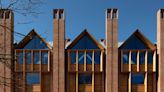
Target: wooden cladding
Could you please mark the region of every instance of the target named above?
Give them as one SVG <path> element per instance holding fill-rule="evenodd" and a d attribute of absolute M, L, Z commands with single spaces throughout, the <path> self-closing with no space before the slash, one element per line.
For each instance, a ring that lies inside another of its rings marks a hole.
<path fill-rule="evenodd" d="M 75 72 L 77 73 L 69 73 L 69 77 L 70 75 L 68 83 L 69 90 L 66 92 L 104 92 L 104 80 L 103 73 L 81 73 Z M 90 75 L 88 76 L 90 78 L 88 82 L 88 78 L 87 79 L 84 83 L 84 80 L 81 75 Z"/>
<path fill-rule="evenodd" d="M 29 72 L 40 72 L 38 71 L 45 72 L 50 72 L 50 51 L 48 50 L 16 50 L 15 52 L 16 56 L 15 69 L 16 72 L 24 72 L 22 71 L 26 72 L 24 71 Z M 18 54 L 22 53 L 21 56 Z M 25 55 L 28 53 L 30 55 Z M 44 53 L 46 53 L 45 56 L 44 55 Z M 47 59 L 42 58 L 45 57 Z M 35 55 L 36 54 L 38 55 Z"/>
<path fill-rule="evenodd" d="M 103 57 L 104 51 L 102 50 L 67 50 L 67 55 L 68 55 L 67 57 L 68 61 L 67 59 L 68 63 L 68 72 L 84 72 L 88 71 L 92 72 L 96 71 L 94 72 L 102 72 L 103 70 Z"/>
<path fill-rule="evenodd" d="M 120 88 L 121 88 L 120 92 L 156 92 L 156 76 L 155 75 L 157 74 L 153 73 L 143 73 L 144 75 L 144 83 L 138 84 L 136 84 L 132 83 L 132 74 L 134 73 L 124 73 L 120 78 Z M 142 79 L 138 80 L 139 81 Z"/>
<path fill-rule="evenodd" d="M 148 50 L 121 50 L 121 72 L 156 72 L 156 51 Z"/>

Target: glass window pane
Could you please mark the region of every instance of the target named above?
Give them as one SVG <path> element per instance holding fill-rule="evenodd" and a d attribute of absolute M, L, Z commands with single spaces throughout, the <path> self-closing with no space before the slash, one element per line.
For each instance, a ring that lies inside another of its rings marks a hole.
<path fill-rule="evenodd" d="M 88 64 L 92 64 L 92 52 L 87 52 L 86 55 L 86 63 Z"/>
<path fill-rule="evenodd" d="M 31 52 L 26 52 L 26 64 L 31 64 L 32 59 L 31 61 L 32 58 L 31 55 Z"/>
<path fill-rule="evenodd" d="M 74 46 L 72 49 L 98 49 L 98 47 L 95 43 L 89 36 L 85 34 Z"/>
<path fill-rule="evenodd" d="M 132 84 L 144 84 L 144 73 L 132 73 L 132 77 L 131 75 L 132 79 L 131 82 L 132 80 Z"/>
<path fill-rule="evenodd" d="M 131 64 L 137 64 L 137 52 L 132 52 L 131 57 Z"/>
<path fill-rule="evenodd" d="M 94 63 L 96 64 L 100 64 L 100 51 L 96 52 L 94 54 L 95 57 L 94 58 Z"/>
<path fill-rule="evenodd" d="M 40 64 L 40 56 L 39 52 L 34 52 L 34 64 Z"/>
<path fill-rule="evenodd" d="M 127 52 L 123 52 L 123 64 L 128 64 L 129 60 L 129 53 Z"/>
<path fill-rule="evenodd" d="M 134 35 L 129 39 L 128 40 L 128 41 L 125 45 L 124 43 L 124 47 L 121 48 L 123 49 L 136 49 L 134 50 L 142 49 L 146 49 L 147 47 L 147 45 L 135 35 Z"/>
<path fill-rule="evenodd" d="M 152 64 L 153 62 L 153 53 L 152 52 L 148 52 L 148 64 Z"/>
<path fill-rule="evenodd" d="M 79 52 L 78 59 L 79 60 L 78 63 L 80 64 L 84 64 L 84 52 Z"/>
<path fill-rule="evenodd" d="M 140 52 L 139 59 L 139 64 L 144 64 L 145 58 L 145 52 Z"/>
<path fill-rule="evenodd" d="M 48 64 L 48 52 L 42 52 L 42 64 Z"/>
<path fill-rule="evenodd" d="M 23 64 L 23 52 L 19 52 L 17 55 L 18 55 L 18 64 Z"/>
<path fill-rule="evenodd" d="M 26 73 L 26 82 L 28 85 L 39 84 L 40 82 L 40 77 L 39 73 Z"/>
<path fill-rule="evenodd" d="M 91 84 L 92 82 L 92 75 L 90 74 L 79 74 L 79 84 Z"/>
<path fill-rule="evenodd" d="M 37 36 L 33 36 L 31 40 L 28 42 L 24 48 L 25 49 L 48 49 L 47 45 Z"/>
<path fill-rule="evenodd" d="M 76 53 L 74 52 L 70 52 L 70 60 L 71 64 L 76 64 Z"/>

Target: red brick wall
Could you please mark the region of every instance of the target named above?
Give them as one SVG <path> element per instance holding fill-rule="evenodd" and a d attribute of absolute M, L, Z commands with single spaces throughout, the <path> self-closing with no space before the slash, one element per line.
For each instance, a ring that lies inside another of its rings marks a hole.
<path fill-rule="evenodd" d="M 4 54 L 0 56 L 0 58 L 5 58 L 0 60 L 3 61 L 1 62 L 0 63 L 0 73 L 1 71 L 0 76 L 3 76 L 1 77 L 0 77 L 0 81 L 1 81 L 5 82 L 6 86 L 4 85 L 0 85 L 0 92 L 5 92 L 3 91 L 10 92 L 11 92 L 12 83 L 11 81 L 11 77 L 14 77 L 11 74 L 11 70 L 14 70 L 11 67 L 13 66 L 8 66 L 6 65 L 11 65 L 12 63 L 13 47 L 13 22 L 14 24 L 13 19 L 13 13 L 9 10 L 0 10 L 0 13 L 3 14 L 3 19 L 1 16 L 0 21 L 0 26 L 1 24 L 0 28 L 1 32 L 0 30 L 0 54 Z M 5 64 L 3 63 L 2 62 L 5 62 Z M 9 64 L 6 64 L 7 63 Z"/>
<path fill-rule="evenodd" d="M 105 86 L 106 91 L 104 92 L 118 92 L 118 10 L 116 9 L 107 9 L 106 14 L 106 82 Z"/>
<path fill-rule="evenodd" d="M 65 20 L 63 15 L 62 17 L 63 14 L 64 15 L 64 10 L 60 9 L 56 9 L 58 10 L 54 10 L 54 32 L 53 53 L 54 53 L 53 56 L 53 92 L 65 92 Z M 60 16 L 61 14 L 61 17 Z"/>

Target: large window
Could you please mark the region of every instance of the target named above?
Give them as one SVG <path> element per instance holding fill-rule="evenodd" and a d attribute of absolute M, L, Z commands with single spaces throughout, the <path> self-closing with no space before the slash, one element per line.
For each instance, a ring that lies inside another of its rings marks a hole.
<path fill-rule="evenodd" d="M 34 53 L 34 64 L 40 64 L 40 56 L 39 51 L 35 52 Z"/>
<path fill-rule="evenodd" d="M 86 55 L 86 63 L 88 64 L 92 64 L 92 52 L 87 52 Z"/>
<path fill-rule="evenodd" d="M 153 62 L 153 53 L 152 52 L 148 52 L 148 64 L 152 64 Z"/>
<path fill-rule="evenodd" d="M 138 63 L 143 64 L 146 62 L 144 62 L 145 60 L 145 52 L 140 52 L 139 59 L 140 62 Z"/>
<path fill-rule="evenodd" d="M 42 64 L 48 64 L 48 52 L 42 52 Z"/>
<path fill-rule="evenodd" d="M 129 60 L 129 53 L 127 52 L 123 52 L 123 64 L 128 64 Z"/>
<path fill-rule="evenodd" d="M 147 49 L 147 45 L 141 40 L 140 39 L 140 38 L 135 35 L 134 35 L 129 38 L 131 39 L 128 39 L 127 44 L 126 42 L 122 48 L 123 49 L 131 49 L 135 50 L 142 49 Z"/>
<path fill-rule="evenodd" d="M 76 52 L 71 52 L 70 55 L 70 60 L 71 64 L 76 64 Z"/>
<path fill-rule="evenodd" d="M 137 52 L 132 52 L 131 57 L 131 64 L 137 64 Z"/>
<path fill-rule="evenodd" d="M 79 74 L 79 84 L 91 84 L 92 82 L 92 75 L 90 74 Z"/>
<path fill-rule="evenodd" d="M 132 73 L 131 78 L 132 85 L 133 84 L 144 84 L 144 73 Z"/>
<path fill-rule="evenodd" d="M 23 49 L 48 49 L 47 45 L 37 36 L 33 36 L 31 40 L 31 41 L 28 42 Z"/>
<path fill-rule="evenodd" d="M 86 63 L 88 64 L 92 64 L 92 58 L 94 58 L 94 65 L 95 64 L 100 64 L 100 52 L 99 51 L 97 52 L 98 51 L 94 52 L 94 57 L 93 57 L 92 53 L 93 54 L 92 52 L 86 52 L 86 57 L 84 52 L 83 50 L 83 52 L 79 52 L 78 55 L 78 64 L 84 64 L 84 58 L 86 58 Z M 71 52 L 70 54 L 70 58 L 71 64 L 76 64 L 76 53 L 75 52 Z"/>
<path fill-rule="evenodd" d="M 72 49 L 98 49 L 97 45 L 95 43 L 89 36 L 85 34 L 74 46 Z"/>
<path fill-rule="evenodd" d="M 32 64 L 32 62 L 35 64 L 40 64 L 42 59 L 42 64 L 48 64 L 49 56 L 48 50 L 42 50 L 44 51 L 40 50 L 24 50 L 26 51 L 22 50 L 17 50 L 19 51 L 15 51 L 17 52 L 17 56 L 18 64 L 24 64 L 24 59 L 26 62 L 26 64 Z"/>
<path fill-rule="evenodd" d="M 26 52 L 26 58 L 25 56 L 26 62 L 26 64 L 31 64 L 32 58 L 31 52 L 29 51 L 30 52 Z"/>
<path fill-rule="evenodd" d="M 40 82 L 40 74 L 38 73 L 26 73 L 26 82 L 28 85 L 39 84 Z"/>
<path fill-rule="evenodd" d="M 84 52 L 79 52 L 78 55 L 78 63 L 80 64 L 84 64 Z"/>
<path fill-rule="evenodd" d="M 18 54 L 17 52 L 18 60 L 18 64 L 23 64 L 23 52 L 19 52 Z"/>
<path fill-rule="evenodd" d="M 94 63 L 96 64 L 100 64 L 100 55 L 101 57 L 100 51 L 96 52 L 94 54 Z"/>

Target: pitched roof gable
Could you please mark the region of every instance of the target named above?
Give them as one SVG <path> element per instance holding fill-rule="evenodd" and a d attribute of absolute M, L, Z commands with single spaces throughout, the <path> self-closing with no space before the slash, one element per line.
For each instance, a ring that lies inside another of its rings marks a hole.
<path fill-rule="evenodd" d="M 97 43 L 97 40 L 85 29 L 84 31 L 80 33 L 81 34 L 77 36 L 67 48 L 67 49 L 71 49 L 82 39 L 85 35 L 88 36 L 99 49 L 104 49 L 102 45 L 101 44 L 100 45 L 98 41 Z"/>
<path fill-rule="evenodd" d="M 22 49 L 31 41 L 33 36 L 37 36 L 41 41 L 45 43 L 49 50 L 50 49 L 53 47 L 49 46 L 51 45 L 47 43 L 35 30 L 36 29 L 32 29 L 19 43 L 16 47 L 18 49 Z"/>
<path fill-rule="evenodd" d="M 118 48 L 121 49 L 127 49 L 125 47 L 129 44 L 130 40 L 134 38 L 135 37 L 143 43 L 146 47 L 146 49 L 148 49 L 155 50 L 156 48 L 143 34 L 137 29 L 124 43 Z M 139 45 L 138 43 L 137 45 Z M 135 42 L 135 41 L 134 40 L 134 42 Z M 133 47 L 132 46 L 132 48 L 133 48 Z"/>

